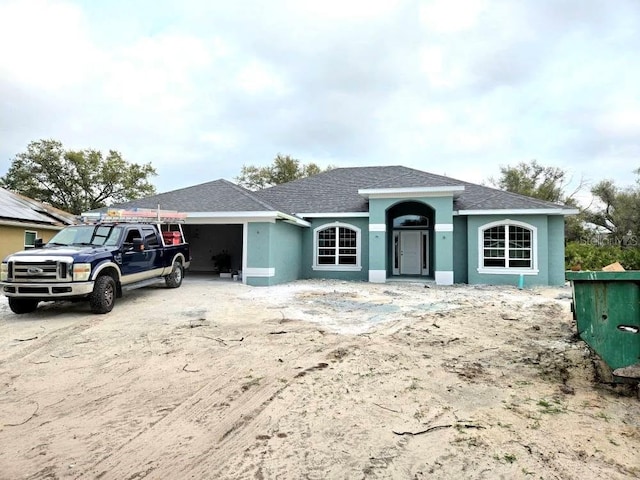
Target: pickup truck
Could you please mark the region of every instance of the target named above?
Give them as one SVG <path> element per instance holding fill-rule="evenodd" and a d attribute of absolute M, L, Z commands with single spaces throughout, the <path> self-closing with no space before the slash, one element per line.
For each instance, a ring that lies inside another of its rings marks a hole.
<path fill-rule="evenodd" d="M 92 312 L 100 314 L 108 313 L 113 309 L 116 298 L 121 297 L 124 290 L 146 286 L 164 279 L 168 288 L 180 288 L 185 270 L 189 268 L 191 259 L 189 245 L 185 242 L 181 224 L 98 222 L 100 223 L 72 225 L 60 231 L 46 244 L 36 241 L 36 248 L 12 254 L 3 260 L 0 266 L 0 289 L 8 298 L 10 308 L 16 315 L 35 311 L 39 303 L 45 301 L 67 301 L 88 300 Z"/>

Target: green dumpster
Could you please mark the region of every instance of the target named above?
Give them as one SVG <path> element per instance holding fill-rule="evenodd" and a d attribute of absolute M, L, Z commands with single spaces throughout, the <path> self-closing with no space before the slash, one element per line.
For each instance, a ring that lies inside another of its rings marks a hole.
<path fill-rule="evenodd" d="M 571 281 L 573 294 L 573 311 L 579 336 L 606 364 L 611 370 L 615 381 L 640 381 L 640 271 L 607 272 L 603 271 L 581 271 L 579 272 L 566 272 L 566 278 Z"/>

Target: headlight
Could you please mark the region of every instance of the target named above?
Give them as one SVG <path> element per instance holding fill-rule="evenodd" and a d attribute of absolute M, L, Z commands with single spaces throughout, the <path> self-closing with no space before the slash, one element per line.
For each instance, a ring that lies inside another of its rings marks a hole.
<path fill-rule="evenodd" d="M 0 281 L 7 281 L 8 279 L 8 264 L 6 263 L 2 263 L 0 266 Z"/>
<path fill-rule="evenodd" d="M 85 263 L 73 264 L 73 281 L 88 281 L 91 273 L 91 264 Z"/>

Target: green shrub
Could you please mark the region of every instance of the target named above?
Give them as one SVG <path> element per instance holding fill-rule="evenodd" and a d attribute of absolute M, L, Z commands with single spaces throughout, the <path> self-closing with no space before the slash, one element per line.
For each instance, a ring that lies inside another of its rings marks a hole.
<path fill-rule="evenodd" d="M 583 270 L 600 270 L 605 266 L 618 261 L 627 270 L 640 270 L 640 248 L 636 247 L 623 247 L 611 245 L 602 246 L 587 243 L 569 242 L 565 248 L 565 267 L 568 271 L 573 268 L 578 267 Z"/>

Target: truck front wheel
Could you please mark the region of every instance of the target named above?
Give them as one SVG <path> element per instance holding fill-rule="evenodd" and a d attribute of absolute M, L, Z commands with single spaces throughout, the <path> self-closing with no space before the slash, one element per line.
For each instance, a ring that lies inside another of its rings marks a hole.
<path fill-rule="evenodd" d="M 180 261 L 176 261 L 173 266 L 172 272 L 165 277 L 165 281 L 168 288 L 176 288 L 180 287 L 183 279 L 184 272 L 182 264 Z"/>
<path fill-rule="evenodd" d="M 36 310 L 38 305 L 38 300 L 9 297 L 9 306 L 12 311 L 17 314 L 21 314 L 30 313 Z"/>
<path fill-rule="evenodd" d="M 115 303 L 116 293 L 116 284 L 114 279 L 108 275 L 104 275 L 97 278 L 95 282 L 93 291 L 89 297 L 90 306 L 93 313 L 102 314 L 108 313 L 112 310 Z"/>

